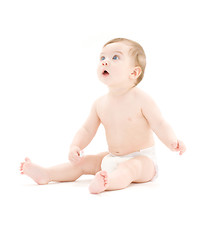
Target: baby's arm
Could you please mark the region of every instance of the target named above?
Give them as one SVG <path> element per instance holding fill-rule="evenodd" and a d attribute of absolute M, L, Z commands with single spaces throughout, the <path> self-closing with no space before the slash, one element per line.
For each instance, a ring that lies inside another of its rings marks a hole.
<path fill-rule="evenodd" d="M 92 107 L 89 115 L 87 119 L 83 125 L 76 134 L 74 138 L 70 147 L 69 159 L 72 160 L 80 160 L 80 151 L 86 147 L 91 141 L 94 137 L 100 124 L 100 120 L 97 114 L 96 105 L 97 105 L 97 101 L 95 101 Z"/>
<path fill-rule="evenodd" d="M 184 153 L 186 149 L 185 145 L 182 141 L 178 140 L 172 128 L 166 121 L 163 117 L 158 107 L 152 98 L 145 94 L 143 94 L 142 99 L 142 113 L 149 123 L 151 128 L 163 143 L 169 148 L 173 151 L 179 151 L 180 155 Z"/>

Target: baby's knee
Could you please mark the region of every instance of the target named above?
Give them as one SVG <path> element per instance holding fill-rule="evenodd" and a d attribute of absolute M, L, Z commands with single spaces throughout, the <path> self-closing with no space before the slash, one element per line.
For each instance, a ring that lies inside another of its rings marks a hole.
<path fill-rule="evenodd" d="M 82 175 L 87 174 L 88 174 L 87 171 L 88 171 L 88 167 L 85 160 L 85 157 L 76 163 L 71 163 L 75 166 L 74 167 L 81 171 Z"/>
<path fill-rule="evenodd" d="M 94 175 L 99 171 L 101 170 L 101 162 L 103 158 L 103 155 L 105 154 L 99 154 L 97 155 L 88 155 L 84 156 L 84 157 L 79 164 L 78 167 L 80 167 L 83 172 L 83 174 L 88 175 Z"/>

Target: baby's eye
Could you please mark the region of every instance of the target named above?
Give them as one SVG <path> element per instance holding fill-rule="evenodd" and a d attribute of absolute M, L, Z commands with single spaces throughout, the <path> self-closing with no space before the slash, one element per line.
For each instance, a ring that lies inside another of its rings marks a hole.
<path fill-rule="evenodd" d="M 113 58 L 113 60 L 118 60 L 119 59 L 118 55 L 114 55 Z"/>
<path fill-rule="evenodd" d="M 104 60 L 105 60 L 105 57 L 103 56 L 99 59 Z"/>

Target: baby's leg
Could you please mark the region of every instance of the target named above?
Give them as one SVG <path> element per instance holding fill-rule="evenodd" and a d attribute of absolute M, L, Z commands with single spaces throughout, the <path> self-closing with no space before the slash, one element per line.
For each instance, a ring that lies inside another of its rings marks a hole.
<path fill-rule="evenodd" d="M 52 181 L 61 181 L 59 182 L 68 181 L 73 181 L 80 177 L 82 174 L 82 172 L 80 168 L 75 166 L 74 165 L 70 163 L 66 163 L 58 165 L 53 167 L 47 168 L 42 167 L 31 162 L 29 158 L 26 158 L 24 163 L 21 164 L 21 174 L 25 174 L 33 179 L 36 183 L 41 185 L 46 184 L 47 184 Z"/>
<path fill-rule="evenodd" d="M 150 181 L 154 176 L 155 174 L 155 168 L 154 164 L 152 160 L 145 156 L 138 156 L 134 158 L 120 164 L 119 165 L 117 169 L 112 172 L 113 173 L 108 174 L 104 171 L 100 171 L 100 172 L 96 174 L 95 178 L 92 182 L 89 187 L 90 192 L 93 193 L 99 193 L 106 190 L 117 190 L 125 188 L 131 183 L 134 182 L 142 182 L 142 183 Z"/>
<path fill-rule="evenodd" d="M 90 174 L 94 175 L 97 172 L 101 170 L 101 162 L 103 158 L 107 153 L 101 153 L 97 155 L 88 155 L 84 157 L 81 161 L 75 164 L 69 162 L 51 167 L 49 168 L 44 168 L 31 162 L 30 159 L 26 158 L 25 162 L 21 163 L 21 168 L 20 166 L 21 174 L 25 174 L 32 178 L 36 183 L 41 184 L 46 184 L 52 181 L 63 182 L 70 181 L 74 181 L 84 174 Z"/>

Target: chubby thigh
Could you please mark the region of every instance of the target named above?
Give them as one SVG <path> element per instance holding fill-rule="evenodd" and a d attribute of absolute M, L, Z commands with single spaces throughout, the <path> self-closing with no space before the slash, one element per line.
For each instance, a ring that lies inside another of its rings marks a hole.
<path fill-rule="evenodd" d="M 124 169 L 126 170 L 126 173 L 132 177 L 132 182 L 147 182 L 153 179 L 156 174 L 156 170 L 155 165 L 152 159 L 146 156 L 142 155 L 136 156 L 132 158 L 122 157 L 107 155 L 108 156 L 105 156 L 101 164 L 101 169 L 107 171 L 109 174 L 117 169 L 117 170 Z"/>
<path fill-rule="evenodd" d="M 133 182 L 147 182 L 152 180 L 156 174 L 156 168 L 153 160 L 146 156 L 141 156 L 141 155 L 127 161 L 126 160 L 126 164 L 131 168 L 132 166 L 132 172 L 134 177 Z"/>

